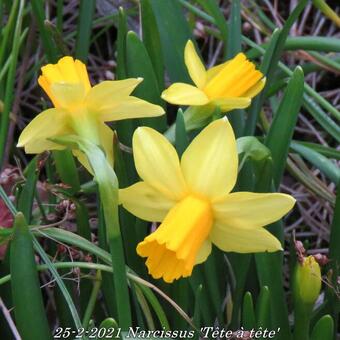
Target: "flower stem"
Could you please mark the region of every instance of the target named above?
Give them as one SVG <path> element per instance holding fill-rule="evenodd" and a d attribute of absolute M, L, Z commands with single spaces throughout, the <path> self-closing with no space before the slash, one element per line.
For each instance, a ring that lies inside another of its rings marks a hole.
<path fill-rule="evenodd" d="M 123 244 L 120 229 L 118 210 L 118 180 L 116 174 L 106 159 L 104 152 L 96 145 L 79 136 L 69 135 L 53 139 L 58 143 L 71 146 L 73 148 L 77 147 L 86 154 L 94 174 L 94 179 L 98 185 L 101 202 L 103 209 L 106 228 L 106 233 L 112 259 L 113 275 L 114 282 L 119 324 L 123 331 L 127 330 L 131 325 L 131 314 L 130 301 L 127 280 Z"/>
<path fill-rule="evenodd" d="M 101 272 L 99 269 L 96 274 L 94 283 L 90 298 L 83 319 L 83 325 L 86 330 L 89 324 L 90 320 L 90 319 L 96 303 L 97 298 L 100 288 L 102 280 L 101 279 Z"/>

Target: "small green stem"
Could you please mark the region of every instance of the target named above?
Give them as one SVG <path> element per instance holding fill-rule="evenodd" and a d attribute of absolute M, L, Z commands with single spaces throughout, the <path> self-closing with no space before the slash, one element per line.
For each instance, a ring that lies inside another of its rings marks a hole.
<path fill-rule="evenodd" d="M 92 291 L 90 297 L 89 302 L 84 315 L 83 320 L 83 326 L 86 330 L 87 328 L 96 303 L 97 298 L 100 288 L 102 281 L 101 276 L 101 272 L 99 269 L 96 274 L 96 275 Z"/>

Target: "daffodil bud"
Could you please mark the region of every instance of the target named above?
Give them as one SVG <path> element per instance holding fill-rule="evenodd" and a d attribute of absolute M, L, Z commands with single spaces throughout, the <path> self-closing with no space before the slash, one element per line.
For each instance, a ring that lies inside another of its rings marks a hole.
<path fill-rule="evenodd" d="M 298 263 L 296 267 L 293 286 L 294 295 L 296 304 L 303 304 L 306 306 L 313 306 L 316 300 L 319 295 L 321 287 L 321 272 L 320 267 L 313 256 L 309 256 L 304 258 L 302 263 Z"/>

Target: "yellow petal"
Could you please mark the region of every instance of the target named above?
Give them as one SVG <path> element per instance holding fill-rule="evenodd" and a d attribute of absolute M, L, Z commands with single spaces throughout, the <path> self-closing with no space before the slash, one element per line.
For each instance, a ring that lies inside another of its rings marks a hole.
<path fill-rule="evenodd" d="M 80 60 L 74 60 L 70 55 L 62 58 L 55 64 L 49 64 L 41 68 L 42 74 L 38 79 L 38 82 L 50 98 L 55 106 L 56 108 L 61 107 L 72 109 L 80 104 L 91 87 L 86 67 Z"/>
<path fill-rule="evenodd" d="M 203 88 L 206 82 L 206 71 L 204 66 L 199 56 L 197 54 L 194 45 L 190 39 L 185 46 L 184 57 L 185 63 L 191 78 L 197 87 L 201 89 Z"/>
<path fill-rule="evenodd" d="M 248 107 L 251 103 L 251 99 L 246 97 L 232 97 L 230 98 L 220 98 L 213 101 L 214 104 L 220 108 L 221 112 L 227 112 L 236 109 L 242 109 Z"/>
<path fill-rule="evenodd" d="M 91 86 L 87 70 L 85 64 L 83 63 L 79 60 L 75 60 L 74 65 L 76 69 L 78 76 L 78 77 L 85 88 L 85 92 L 87 93 L 91 88 Z"/>
<path fill-rule="evenodd" d="M 153 104 L 139 98 L 132 96 L 127 97 L 115 106 L 103 105 L 100 111 L 98 111 L 99 119 L 103 121 L 114 121 L 126 119 L 133 118 L 154 117 L 163 115 L 165 112 L 161 106 Z"/>
<path fill-rule="evenodd" d="M 223 63 L 210 68 L 210 69 L 207 70 L 207 82 L 209 81 L 221 71 L 229 62 L 229 60 Z"/>
<path fill-rule="evenodd" d="M 266 78 L 263 78 L 253 86 L 247 91 L 243 94 L 243 96 L 251 98 L 255 97 L 264 87 L 266 82 Z"/>
<path fill-rule="evenodd" d="M 148 258 L 146 262 L 150 274 L 155 278 L 163 277 L 166 282 L 170 282 L 183 276 L 184 277 L 190 276 L 199 251 L 207 238 L 211 229 L 213 218 L 210 203 L 193 196 L 187 196 L 173 207 L 169 212 L 160 226 L 157 230 L 145 238 L 143 242 L 139 243 L 137 247 L 137 252 L 140 256 Z"/>
<path fill-rule="evenodd" d="M 177 200 L 183 197 L 186 192 L 186 185 L 181 170 L 177 153 L 173 146 L 170 143 L 163 135 L 152 129 L 147 127 L 138 127 L 133 136 L 133 152 L 136 169 L 140 177 L 151 186 L 155 189 L 161 192 L 167 197 L 173 200 Z"/>
<path fill-rule="evenodd" d="M 50 85 L 47 80 L 44 76 L 39 76 L 38 78 L 38 82 L 40 86 L 41 86 L 52 102 L 55 108 L 60 108 L 60 105 L 55 97 L 52 93 L 51 90 Z"/>
<path fill-rule="evenodd" d="M 245 228 L 243 229 L 258 228 L 267 225 L 276 221 L 283 217 L 288 212 L 292 209 L 295 203 L 295 199 L 289 195 L 277 193 L 263 193 L 241 192 L 237 192 L 226 195 L 225 198 L 218 201 L 213 204 L 214 210 L 214 215 L 217 221 L 221 223 L 226 227 L 235 228 Z"/>
<path fill-rule="evenodd" d="M 41 66 L 42 75 L 46 80 L 49 84 L 56 82 L 63 82 L 64 80 L 64 79 L 58 67 L 54 64 L 49 64 L 42 67 Z"/>
<path fill-rule="evenodd" d="M 147 221 L 154 222 L 161 222 L 169 211 L 176 203 L 175 201 L 171 200 L 159 192 L 149 185 L 144 182 L 139 182 L 127 188 L 119 190 L 119 199 L 124 208 L 137 217 Z"/>
<path fill-rule="evenodd" d="M 223 63 L 224 67 L 219 68 L 213 77 L 211 77 L 205 86 L 204 91 L 210 99 L 215 99 L 219 98 L 244 96 L 244 93 L 257 83 L 263 76 L 261 72 L 255 69 L 255 65 L 246 59 L 246 57 L 243 53 L 239 53 L 231 60 L 227 63 Z"/>
<path fill-rule="evenodd" d="M 86 95 L 85 88 L 82 83 L 54 83 L 50 85 L 50 89 L 52 96 L 56 100 L 60 107 L 69 110 L 75 110 L 80 107 Z"/>
<path fill-rule="evenodd" d="M 67 115 L 64 111 L 56 109 L 49 109 L 44 111 L 34 118 L 25 128 L 20 135 L 17 147 L 25 147 L 25 152 L 30 153 L 40 153 L 47 150 L 63 149 L 64 147 L 52 142 L 47 140 L 47 138 L 55 137 L 56 136 L 71 133 L 68 123 Z"/>
<path fill-rule="evenodd" d="M 248 253 L 263 252 L 267 251 L 270 252 L 274 252 L 282 249 L 281 242 L 269 232 L 263 228 L 257 229 L 246 229 L 232 228 L 219 225 L 221 224 L 217 224 L 212 227 L 210 235 L 210 239 L 216 246 L 222 250 L 227 252 Z"/>
<path fill-rule="evenodd" d="M 141 78 L 129 78 L 129 79 L 114 81 L 104 81 L 96 85 L 91 89 L 87 95 L 86 100 L 86 104 L 90 110 L 95 112 L 100 111 L 104 107 L 109 107 L 113 108 L 117 106 L 120 102 L 125 100 L 132 92 L 136 87 L 143 79 Z"/>
<path fill-rule="evenodd" d="M 183 173 L 189 188 L 195 192 L 211 198 L 215 198 L 224 195 L 231 191 L 235 184 L 237 176 L 238 160 L 235 137 L 230 123 L 224 119 L 219 119 L 209 124 L 190 144 L 182 156 L 181 165 Z"/>
<path fill-rule="evenodd" d="M 205 262 L 209 255 L 210 255 L 212 248 L 212 244 L 210 240 L 208 239 L 206 239 L 203 243 L 197 254 L 195 262 L 195 264 L 199 264 Z"/>
<path fill-rule="evenodd" d="M 59 71 L 62 76 L 64 82 L 77 83 L 81 82 L 80 81 L 77 70 L 75 66 L 75 63 L 73 58 L 69 56 L 65 56 L 60 59 L 59 60 L 57 64 Z"/>
<path fill-rule="evenodd" d="M 183 83 L 173 83 L 169 88 L 162 92 L 161 98 L 166 101 L 173 104 L 182 105 L 204 105 L 208 103 L 209 99 L 203 91 L 191 85 Z"/>

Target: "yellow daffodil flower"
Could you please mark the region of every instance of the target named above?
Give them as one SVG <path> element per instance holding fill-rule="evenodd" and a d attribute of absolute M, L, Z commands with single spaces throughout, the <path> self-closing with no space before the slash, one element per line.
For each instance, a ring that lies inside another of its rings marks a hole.
<path fill-rule="evenodd" d="M 197 107 L 202 107 L 201 111 L 205 111 L 204 115 L 211 114 L 217 106 L 221 112 L 227 112 L 236 109 L 242 109 L 248 107 L 251 103 L 251 99 L 259 93 L 263 88 L 265 84 L 265 79 L 262 73 L 255 69 L 255 65 L 251 62 L 247 60 L 246 56 L 242 53 L 237 54 L 234 58 L 226 62 L 206 70 L 200 58 L 197 54 L 193 43 L 189 40 L 185 46 L 184 57 L 185 63 L 189 74 L 195 86 L 184 83 L 174 83 L 162 93 L 162 98 L 169 103 L 180 105 L 185 105 Z"/>
<path fill-rule="evenodd" d="M 120 203 L 130 212 L 143 220 L 161 222 L 160 226 L 137 246 L 137 253 L 143 257 L 147 257 L 146 264 L 151 275 L 155 278 L 162 278 L 167 282 L 191 275 L 194 265 L 205 261 L 211 251 L 212 243 L 224 251 L 244 253 L 269 251 L 274 252 L 282 249 L 279 241 L 263 227 L 279 219 L 294 207 L 295 199 L 287 194 L 271 193 L 231 192 L 236 182 L 238 170 L 238 158 L 236 142 L 231 125 L 226 119 L 219 119 L 209 124 L 190 144 L 179 160 L 176 150 L 164 136 L 149 127 L 137 127 L 133 137 L 133 152 L 136 169 L 142 181 L 120 191 Z"/>
<path fill-rule="evenodd" d="M 54 104 L 54 108 L 45 110 L 32 120 L 21 133 L 18 143 L 18 147 L 24 147 L 26 153 L 40 153 L 47 150 L 56 150 L 61 149 L 65 147 L 49 140 L 51 138 L 71 134 L 75 134 L 81 136 L 103 148 L 109 161 L 113 164 L 113 132 L 104 122 L 133 118 L 158 116 L 164 114 L 164 110 L 160 106 L 154 105 L 130 95 L 137 85 L 141 82 L 143 78 L 134 78 L 116 81 L 104 81 L 97 85 L 91 86 L 85 65 L 80 60 L 74 60 L 70 55 L 60 59 L 57 64 L 49 64 L 41 68 L 42 74 L 37 81 Z M 89 168 L 86 157 L 77 150 L 72 151 L 84 165 Z"/>

